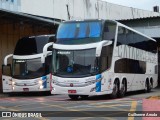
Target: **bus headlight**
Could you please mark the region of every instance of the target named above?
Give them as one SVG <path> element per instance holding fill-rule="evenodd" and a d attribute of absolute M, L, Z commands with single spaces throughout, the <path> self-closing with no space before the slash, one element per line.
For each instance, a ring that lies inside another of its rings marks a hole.
<path fill-rule="evenodd" d="M 43 85 L 41 84 L 43 83 L 42 80 L 39 80 L 39 84 Z"/>
<path fill-rule="evenodd" d="M 15 83 L 16 82 L 12 81 L 12 85 L 15 85 Z"/>
<path fill-rule="evenodd" d="M 40 87 L 40 89 L 43 89 L 44 88 L 42 84 Z"/>

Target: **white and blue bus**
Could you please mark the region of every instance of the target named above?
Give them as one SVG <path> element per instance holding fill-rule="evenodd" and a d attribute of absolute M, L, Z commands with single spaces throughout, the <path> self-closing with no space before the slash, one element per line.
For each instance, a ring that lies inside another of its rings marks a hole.
<path fill-rule="evenodd" d="M 44 63 L 41 62 L 41 58 L 43 54 L 43 48 L 46 44 L 51 42 L 52 44 L 55 40 L 55 35 L 40 35 L 38 36 L 24 37 L 20 39 L 17 43 L 13 54 L 7 55 L 4 59 L 4 63 L 2 66 L 2 75 L 3 91 L 4 93 L 23 92 L 35 92 L 46 91 L 50 91 L 50 82 L 49 78 L 50 70 L 50 64 L 52 56 L 51 57 L 52 51 L 50 51 L 50 54 L 48 54 Z M 8 58 L 12 57 L 12 59 L 10 59 Z M 12 63 L 10 64 L 7 63 Z"/>
<path fill-rule="evenodd" d="M 86 98 L 90 95 L 99 95 L 110 94 L 111 98 L 122 97 L 126 94 L 124 93 L 131 91 L 144 90 L 148 92 L 153 88 L 157 86 L 157 48 L 155 40 L 122 24 L 118 22 L 110 20 L 86 20 L 82 21 L 67 21 L 62 23 L 59 27 L 56 36 L 56 43 L 53 44 L 52 63 L 51 88 L 52 86 L 51 93 L 54 94 L 67 94 L 71 99 Z"/>

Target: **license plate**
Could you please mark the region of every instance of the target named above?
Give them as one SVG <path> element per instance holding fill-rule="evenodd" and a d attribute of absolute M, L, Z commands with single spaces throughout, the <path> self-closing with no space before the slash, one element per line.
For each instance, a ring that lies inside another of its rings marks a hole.
<path fill-rule="evenodd" d="M 23 88 L 23 91 L 27 92 L 28 90 L 29 92 L 29 88 Z"/>
<path fill-rule="evenodd" d="M 68 93 L 77 93 L 77 91 L 75 90 L 68 90 Z"/>

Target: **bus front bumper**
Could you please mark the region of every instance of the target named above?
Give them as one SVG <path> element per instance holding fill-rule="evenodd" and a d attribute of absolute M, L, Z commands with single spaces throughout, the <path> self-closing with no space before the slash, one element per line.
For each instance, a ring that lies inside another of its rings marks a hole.
<path fill-rule="evenodd" d="M 43 86 L 37 85 L 33 86 L 12 86 L 12 92 L 36 92 L 45 91 L 49 91 L 49 88 L 43 88 Z"/>
<path fill-rule="evenodd" d="M 95 84 L 87 86 L 83 87 L 63 87 L 55 85 L 52 86 L 51 94 L 62 94 L 69 95 L 67 94 L 72 95 L 98 95 L 111 94 L 112 92 L 112 90 L 110 90 L 100 91 L 102 90 L 98 91 L 96 89 Z"/>

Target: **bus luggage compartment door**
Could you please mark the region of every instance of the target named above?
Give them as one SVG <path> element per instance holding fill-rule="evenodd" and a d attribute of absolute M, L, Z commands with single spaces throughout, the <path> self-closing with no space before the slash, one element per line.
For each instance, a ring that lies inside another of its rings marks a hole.
<path fill-rule="evenodd" d="M 4 65 L 2 65 L 2 78 L 3 92 L 5 93 L 12 92 L 12 84 L 11 71 L 11 65 L 10 64 L 6 66 Z"/>
<path fill-rule="evenodd" d="M 2 78 L 3 90 L 4 93 L 12 92 L 12 81 L 10 76 L 8 76 L 2 75 Z"/>

